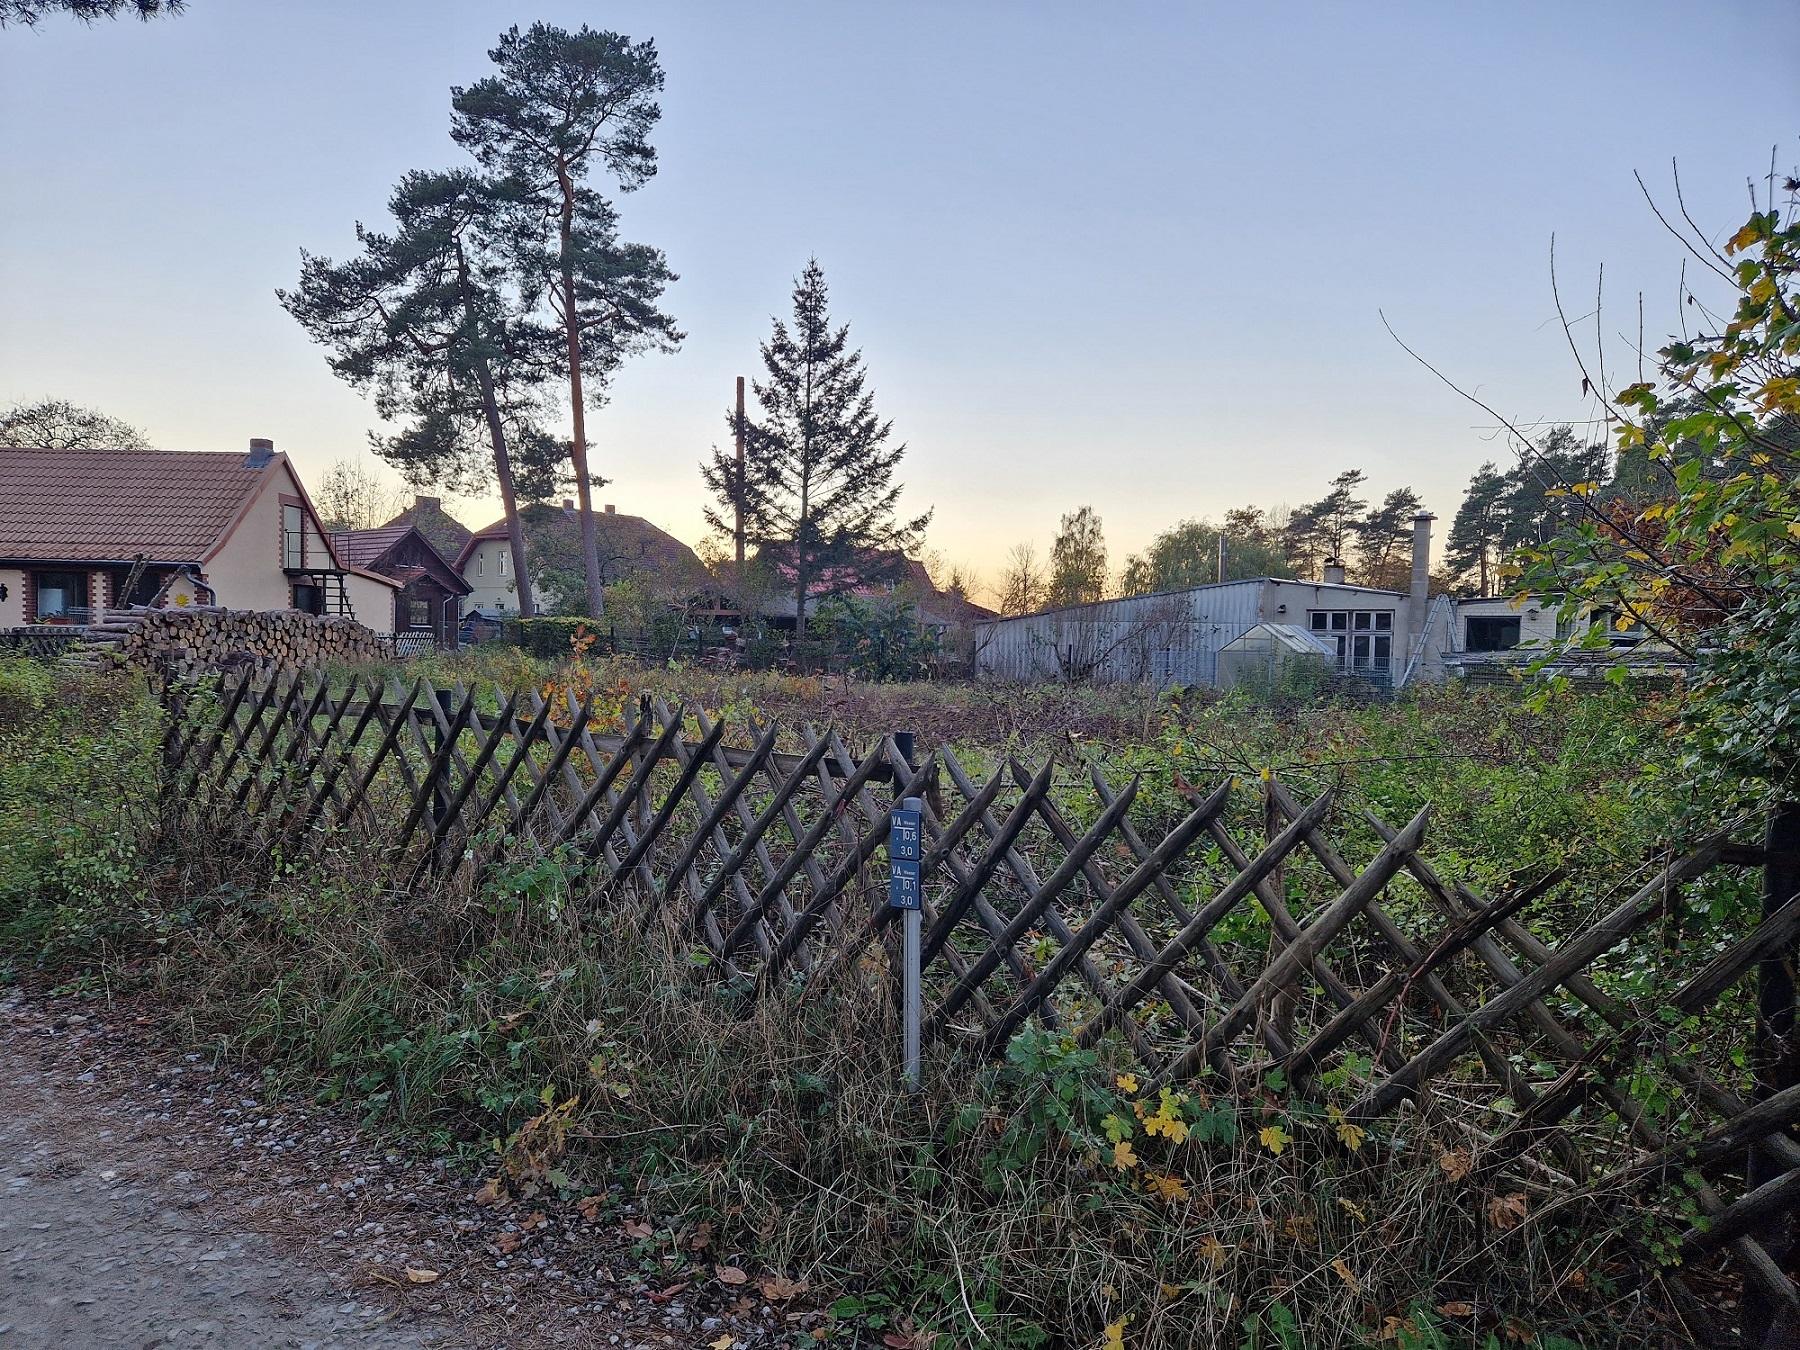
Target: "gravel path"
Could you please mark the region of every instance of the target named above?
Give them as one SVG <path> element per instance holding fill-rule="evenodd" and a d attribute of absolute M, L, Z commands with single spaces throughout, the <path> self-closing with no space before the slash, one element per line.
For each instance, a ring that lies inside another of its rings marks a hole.
<path fill-rule="evenodd" d="M 445 1161 L 401 1155 L 340 1112 L 271 1094 L 257 1076 L 172 1051 L 157 1034 L 157 1017 L 89 1001 L 41 999 L 0 993 L 0 1350 L 183 1347 L 515 1348 L 729 1346 L 741 1350 L 827 1339 L 825 1313 L 766 1298 L 702 1238 L 661 1228 L 618 1188 L 574 1206 L 549 1199 L 498 1201 Z"/>

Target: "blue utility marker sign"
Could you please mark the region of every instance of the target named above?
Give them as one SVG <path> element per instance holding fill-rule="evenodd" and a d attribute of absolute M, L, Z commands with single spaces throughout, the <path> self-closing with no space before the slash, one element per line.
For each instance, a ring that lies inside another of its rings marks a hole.
<path fill-rule="evenodd" d="M 918 861 L 922 856 L 921 847 L 922 813 L 919 809 L 902 806 L 892 810 L 888 846 L 890 859 Z"/>
<path fill-rule="evenodd" d="M 922 891 L 920 863 L 917 859 L 897 859 L 890 859 L 889 904 L 891 908 L 902 910 L 921 910 Z"/>

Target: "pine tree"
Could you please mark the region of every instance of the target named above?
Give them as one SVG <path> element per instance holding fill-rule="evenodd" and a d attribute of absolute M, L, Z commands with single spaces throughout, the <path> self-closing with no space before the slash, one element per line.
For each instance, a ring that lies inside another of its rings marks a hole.
<path fill-rule="evenodd" d="M 299 285 L 277 297 L 315 340 L 329 349 L 332 370 L 357 389 L 371 390 L 382 417 L 409 420 L 395 435 L 371 438 L 375 451 L 416 484 L 438 482 L 464 489 L 497 479 L 505 514 L 522 616 L 534 614 L 525 538 L 519 522 L 511 440 L 541 440 L 529 421 L 529 402 L 547 373 L 555 335 L 532 321 L 506 283 L 505 259 L 498 252 L 494 230 L 510 203 L 487 181 L 467 172 L 407 174 L 389 201 L 395 229 L 387 235 L 357 226 L 358 255 L 343 263 L 303 252 Z"/>
<path fill-rule="evenodd" d="M 716 449 L 701 473 L 718 504 L 706 510 L 712 528 L 729 536 L 733 512 L 742 511 L 747 539 L 791 574 L 797 631 L 805 632 L 811 602 L 857 585 L 891 579 L 901 571 L 906 554 L 919 546 L 930 512 L 902 520 L 895 514 L 902 486 L 894 477 L 906 447 L 891 441 L 891 423 L 877 417 L 860 350 L 850 349 L 848 325 L 831 326 L 826 281 L 815 258 L 794 285 L 792 327 L 777 318 L 760 351 L 766 379 L 750 382 L 759 413 L 745 412 L 746 469 L 740 479 L 731 451 Z"/>
<path fill-rule="evenodd" d="M 1062 516 L 1061 527 L 1052 547 L 1046 605 L 1052 608 L 1100 601 L 1105 595 L 1108 576 L 1107 553 L 1101 520 L 1090 505 Z"/>
<path fill-rule="evenodd" d="M 1422 501 L 1412 489 L 1403 487 L 1389 492 L 1380 504 L 1353 526 L 1358 552 L 1359 576 L 1362 584 L 1383 589 L 1405 589 L 1405 579 L 1411 563 L 1404 549 L 1412 535 L 1412 521 L 1422 508 Z"/>
<path fill-rule="evenodd" d="M 1490 595 L 1494 569 L 1505 546 L 1505 521 L 1502 504 L 1508 485 L 1506 476 L 1501 474 L 1493 462 L 1486 462 L 1479 468 L 1466 489 L 1464 498 L 1454 517 L 1447 537 L 1446 562 L 1458 581 L 1465 581 L 1474 572 L 1479 595 Z"/>
<path fill-rule="evenodd" d="M 572 432 L 570 451 L 579 501 L 584 573 L 589 614 L 602 617 L 604 602 L 597 523 L 592 508 L 593 472 L 589 465 L 584 372 L 596 376 L 592 396 L 597 403 L 607 377 L 627 354 L 648 348 L 672 348 L 682 336 L 654 303 L 673 276 L 659 252 L 640 245 L 618 245 L 613 207 L 583 184 L 595 161 L 605 166 L 623 191 L 634 190 L 655 173 L 655 152 L 647 138 L 662 112 L 657 99 L 665 81 L 654 44 L 584 27 L 573 33 L 539 22 L 522 33 L 515 25 L 488 54 L 500 72 L 452 93 L 453 138 L 472 151 L 483 166 L 503 177 L 519 204 L 517 260 L 552 308 L 563 335 L 563 372 L 568 382 Z"/>

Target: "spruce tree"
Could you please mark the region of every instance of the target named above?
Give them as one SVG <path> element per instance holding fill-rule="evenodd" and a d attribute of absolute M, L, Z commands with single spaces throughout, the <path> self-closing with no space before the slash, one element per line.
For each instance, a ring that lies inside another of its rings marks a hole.
<path fill-rule="evenodd" d="M 626 355 L 649 347 L 671 348 L 682 336 L 654 304 L 672 275 L 657 250 L 618 244 L 613 208 L 584 184 L 595 162 L 604 165 L 624 192 L 637 188 L 655 172 L 655 153 L 647 138 L 661 112 L 657 97 L 665 81 L 654 44 L 583 27 L 574 33 L 539 21 L 524 32 L 513 26 L 489 53 L 499 73 L 452 92 L 453 136 L 487 168 L 504 178 L 519 205 L 517 255 L 531 291 L 547 299 L 563 335 L 562 372 L 568 382 L 572 433 L 570 449 L 580 510 L 584 575 L 589 614 L 601 618 L 604 606 L 585 404 L 602 393 L 606 377 Z M 596 388 L 584 393 L 584 372 L 594 373 Z"/>
<path fill-rule="evenodd" d="M 329 349 L 331 369 L 355 388 L 372 391 L 382 417 L 407 420 L 392 436 L 370 438 L 377 453 L 415 483 L 438 482 L 462 489 L 485 483 L 491 468 L 504 509 L 522 616 L 534 614 L 525 538 L 519 520 L 512 447 L 515 437 L 536 446 L 544 439 L 529 421 L 530 400 L 550 371 L 556 335 L 531 318 L 507 283 L 507 261 L 499 252 L 495 228 L 511 204 L 488 181 L 468 172 L 416 172 L 406 175 L 390 200 L 392 234 L 357 227 L 358 254 L 343 263 L 303 252 L 300 282 L 293 291 L 277 291 L 279 300 L 317 342 Z"/>
<path fill-rule="evenodd" d="M 738 475 L 732 450 L 716 450 L 701 472 L 719 505 L 706 511 L 713 528 L 728 536 L 732 513 L 742 511 L 747 539 L 791 572 L 798 633 L 806 630 L 809 601 L 863 584 L 893 579 L 903 567 L 906 554 L 918 547 L 931 513 L 903 519 L 895 514 L 902 486 L 894 476 L 907 447 L 892 440 L 891 423 L 877 417 L 860 350 L 849 348 L 849 325 L 832 326 L 823 271 L 814 258 L 794 286 L 792 327 L 777 318 L 760 351 L 766 379 L 751 382 L 759 414 L 745 413 L 745 473 Z"/>
<path fill-rule="evenodd" d="M 1369 511 L 1352 529 L 1357 542 L 1359 577 L 1362 584 L 1379 588 L 1404 590 L 1411 560 L 1405 549 L 1412 536 L 1414 518 L 1422 509 L 1422 500 L 1412 489 L 1403 487 L 1390 491 L 1379 506 Z"/>

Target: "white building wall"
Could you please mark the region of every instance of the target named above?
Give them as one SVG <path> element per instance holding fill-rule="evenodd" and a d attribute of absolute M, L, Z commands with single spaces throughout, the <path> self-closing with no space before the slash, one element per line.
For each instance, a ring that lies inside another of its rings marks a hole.
<path fill-rule="evenodd" d="M 387 634 L 394 632 L 394 598 L 397 587 L 388 581 L 357 573 L 348 573 L 344 578 L 346 589 L 356 620 L 376 633 Z"/>
<path fill-rule="evenodd" d="M 5 592 L 4 598 L 0 598 L 0 628 L 19 626 L 24 623 L 23 601 L 25 576 L 23 570 L 14 568 L 0 568 L 0 586 Z"/>

